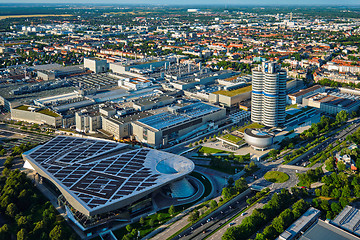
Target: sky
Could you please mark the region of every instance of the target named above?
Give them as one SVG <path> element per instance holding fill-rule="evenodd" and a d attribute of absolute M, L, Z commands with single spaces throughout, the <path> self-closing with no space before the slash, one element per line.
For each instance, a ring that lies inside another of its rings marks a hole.
<path fill-rule="evenodd" d="M 98 4 L 143 4 L 166 5 L 221 5 L 219 6 L 232 5 L 360 5 L 360 0 L 347 0 L 343 1 L 335 0 L 219 0 L 180 0 L 182 1 L 176 0 L 0 0 L 0 3 L 4 3 L 8 4 L 15 3 L 74 3 L 87 4 L 91 3 Z"/>

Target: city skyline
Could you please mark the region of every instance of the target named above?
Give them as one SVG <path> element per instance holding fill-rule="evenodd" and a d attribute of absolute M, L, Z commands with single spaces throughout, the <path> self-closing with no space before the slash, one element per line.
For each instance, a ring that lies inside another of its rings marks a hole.
<path fill-rule="evenodd" d="M 176 6 L 206 6 L 204 7 L 215 6 L 233 7 L 240 6 L 257 6 L 259 5 L 270 6 L 320 6 L 328 5 L 330 6 L 356 6 L 360 5 L 360 2 L 357 0 L 349 0 L 345 2 L 340 2 L 336 0 L 319 0 L 315 1 L 307 0 L 293 0 L 295 1 L 281 0 L 274 1 L 266 0 L 257 0 L 253 1 L 249 0 L 227 0 L 220 3 L 215 0 L 195 0 L 197 1 L 185 0 L 180 2 L 173 0 L 107 0 L 103 1 L 99 0 L 91 0 L 87 1 L 81 0 L 51 0 L 47 1 L 41 0 L 33 0 L 29 1 L 21 0 L 14 0 L 8 1 L 4 0 L 0 0 L 0 4 L 4 4 L 8 5 L 15 4 L 30 4 L 34 3 L 43 4 L 80 4 L 89 5 L 87 4 L 104 5 L 108 4 L 117 5 L 153 5 Z"/>
<path fill-rule="evenodd" d="M 360 143 L 360 5 L 360 1 L 310 0 L 279 1 L 259 0 L 194 0 L 102 0 L 36 0 L 0 0 L 0 239 L 132 240 L 136 239 L 197 240 L 293 239 L 340 240 L 360 240 Z"/>

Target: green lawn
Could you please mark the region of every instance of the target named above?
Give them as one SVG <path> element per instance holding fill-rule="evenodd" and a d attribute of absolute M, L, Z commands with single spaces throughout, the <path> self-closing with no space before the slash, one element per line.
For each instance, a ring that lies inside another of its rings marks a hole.
<path fill-rule="evenodd" d="M 37 112 L 50 116 L 55 117 L 60 117 L 60 115 L 48 109 L 43 109 Z"/>
<path fill-rule="evenodd" d="M 246 86 L 235 90 L 229 91 L 225 90 L 221 90 L 216 92 L 214 92 L 214 94 L 218 94 L 230 97 L 238 95 L 243 93 L 250 92 L 252 90 L 252 86 L 250 85 L 248 86 Z"/>
<path fill-rule="evenodd" d="M 298 108 L 297 104 L 290 104 L 292 105 L 287 105 L 286 108 L 286 110 L 293 108 L 298 109 Z"/>
<path fill-rule="evenodd" d="M 289 176 L 285 173 L 277 171 L 269 171 L 271 172 L 267 172 L 264 176 L 264 178 L 268 181 L 276 183 L 281 183 L 286 182 L 289 178 Z"/>
<path fill-rule="evenodd" d="M 259 129 L 264 127 L 265 126 L 258 123 L 252 123 L 239 129 L 238 131 L 243 132 L 246 130 L 244 129 L 251 128 Z"/>
<path fill-rule="evenodd" d="M 199 152 L 202 153 L 211 153 L 209 154 L 216 153 L 230 153 L 230 152 L 222 150 L 212 148 L 208 147 L 204 147 L 204 146 L 200 148 Z"/>
<path fill-rule="evenodd" d="M 22 105 L 15 108 L 16 109 L 26 111 L 31 111 L 27 109 L 30 107 L 28 106 L 30 105 Z"/>
<path fill-rule="evenodd" d="M 220 137 L 223 139 L 227 140 L 236 144 L 237 143 L 243 139 L 241 138 L 231 134 L 227 134 L 223 136 Z"/>

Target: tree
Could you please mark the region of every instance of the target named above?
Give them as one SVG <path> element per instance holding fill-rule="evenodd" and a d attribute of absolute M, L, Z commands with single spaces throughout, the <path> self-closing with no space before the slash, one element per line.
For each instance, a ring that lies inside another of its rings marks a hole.
<path fill-rule="evenodd" d="M 223 187 L 222 193 L 222 197 L 223 195 L 224 199 L 230 199 L 232 195 L 231 192 L 230 188 L 229 187 L 225 187 L 224 189 Z"/>
<path fill-rule="evenodd" d="M 191 212 L 188 218 L 188 222 L 189 221 L 193 223 L 200 217 L 200 214 L 198 210 L 195 210 Z"/>
<path fill-rule="evenodd" d="M 132 227 L 131 224 L 129 224 L 126 226 L 126 230 L 130 233 L 132 231 Z"/>
<path fill-rule="evenodd" d="M 343 208 L 344 207 L 346 206 L 350 203 L 349 202 L 346 198 L 342 197 L 340 197 L 339 202 Z"/>
<path fill-rule="evenodd" d="M 285 224 L 284 219 L 279 216 L 280 217 L 276 217 L 272 222 L 272 225 L 274 228 L 278 233 L 282 233 L 284 230 L 284 226 Z"/>
<path fill-rule="evenodd" d="M 26 228 L 28 224 L 29 224 L 26 216 L 21 216 L 21 217 L 17 219 L 17 224 L 19 228 L 23 228 L 22 227 Z"/>
<path fill-rule="evenodd" d="M 269 156 L 274 160 L 276 160 L 278 153 L 279 152 L 275 149 L 273 149 L 269 152 Z"/>
<path fill-rule="evenodd" d="M 154 227 L 154 221 L 155 220 L 151 219 L 150 218 L 149 225 L 151 228 Z"/>
<path fill-rule="evenodd" d="M 331 211 L 327 211 L 326 218 L 328 219 L 332 219 L 334 215 L 333 214 Z"/>
<path fill-rule="evenodd" d="M 341 195 L 341 191 L 337 188 L 334 188 L 332 191 L 330 196 L 336 199 L 339 199 Z"/>
<path fill-rule="evenodd" d="M 9 234 L 9 229 L 7 224 L 4 224 L 0 229 L 0 240 L 6 240 L 11 239 L 10 235 Z"/>
<path fill-rule="evenodd" d="M 322 200 L 320 206 L 324 211 L 326 211 L 330 210 L 330 206 L 328 201 L 324 200 Z"/>
<path fill-rule="evenodd" d="M 342 188 L 342 192 L 341 196 L 345 198 L 349 198 L 351 195 L 351 190 L 349 186 L 350 185 L 346 185 Z"/>
<path fill-rule="evenodd" d="M 244 179 L 243 177 L 235 181 L 235 187 L 238 192 L 241 192 L 248 188 L 247 181 L 246 183 L 245 177 Z"/>
<path fill-rule="evenodd" d="M 53 240 L 60 240 L 64 238 L 63 235 L 63 231 L 61 225 L 56 225 L 51 231 L 49 234 L 50 239 Z"/>
<path fill-rule="evenodd" d="M 342 210 L 342 208 L 340 204 L 336 202 L 332 202 L 331 205 L 331 210 L 335 213 L 333 214 L 337 214 L 341 212 L 340 211 Z"/>
<path fill-rule="evenodd" d="M 168 211 L 168 213 L 172 216 L 174 216 L 175 212 L 176 212 L 175 209 L 174 205 L 171 205 Z"/>
<path fill-rule="evenodd" d="M 333 157 L 331 157 L 325 161 L 325 169 L 328 171 L 333 172 L 335 169 L 334 170 L 335 166 L 335 161 Z"/>
<path fill-rule="evenodd" d="M 145 222 L 145 221 L 143 217 L 141 217 L 139 221 L 139 223 L 143 226 Z"/>
<path fill-rule="evenodd" d="M 249 164 L 250 169 L 252 169 L 256 168 L 257 165 L 256 165 L 254 161 L 251 161 Z"/>
<path fill-rule="evenodd" d="M 157 219 L 159 223 L 160 224 L 162 220 L 162 216 L 161 213 L 158 213 L 157 215 Z"/>
<path fill-rule="evenodd" d="M 11 203 L 7 206 L 6 210 L 6 214 L 13 218 L 15 217 L 15 216 L 18 212 L 18 210 L 15 204 L 14 203 Z"/>
<path fill-rule="evenodd" d="M 331 193 L 331 189 L 330 186 L 324 185 L 322 187 L 322 196 L 324 196 L 329 197 Z"/>
<path fill-rule="evenodd" d="M 234 179 L 231 177 L 229 177 L 228 181 L 228 185 L 231 186 L 234 184 Z"/>
<path fill-rule="evenodd" d="M 354 194 L 356 198 L 360 198 L 360 185 L 356 185 L 355 187 L 354 185 Z"/>
<path fill-rule="evenodd" d="M 218 205 L 216 201 L 217 200 L 211 200 L 210 203 L 210 207 L 211 209 L 215 209 Z"/>
<path fill-rule="evenodd" d="M 344 162 L 340 161 L 338 161 L 337 166 L 338 170 L 341 172 L 343 172 L 346 168 L 346 166 Z"/>
<path fill-rule="evenodd" d="M 22 229 L 18 231 L 17 234 L 17 240 L 24 240 L 28 239 L 27 235 L 28 235 L 25 229 Z"/>
<path fill-rule="evenodd" d="M 338 123 L 342 123 L 347 121 L 349 116 L 349 114 L 344 110 L 340 111 L 338 114 L 337 112 L 336 118 L 336 122 Z"/>

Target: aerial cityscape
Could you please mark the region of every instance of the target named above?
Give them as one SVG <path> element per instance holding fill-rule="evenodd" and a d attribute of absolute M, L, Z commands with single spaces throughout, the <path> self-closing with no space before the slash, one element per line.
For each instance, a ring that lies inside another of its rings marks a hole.
<path fill-rule="evenodd" d="M 262 0 L 240 2 L 234 1 L 122 1 L 20 1 L 0 1 L 0 240 L 147 240 L 202 240 L 360 240 L 360 2 L 315 1 L 273 2 Z"/>

